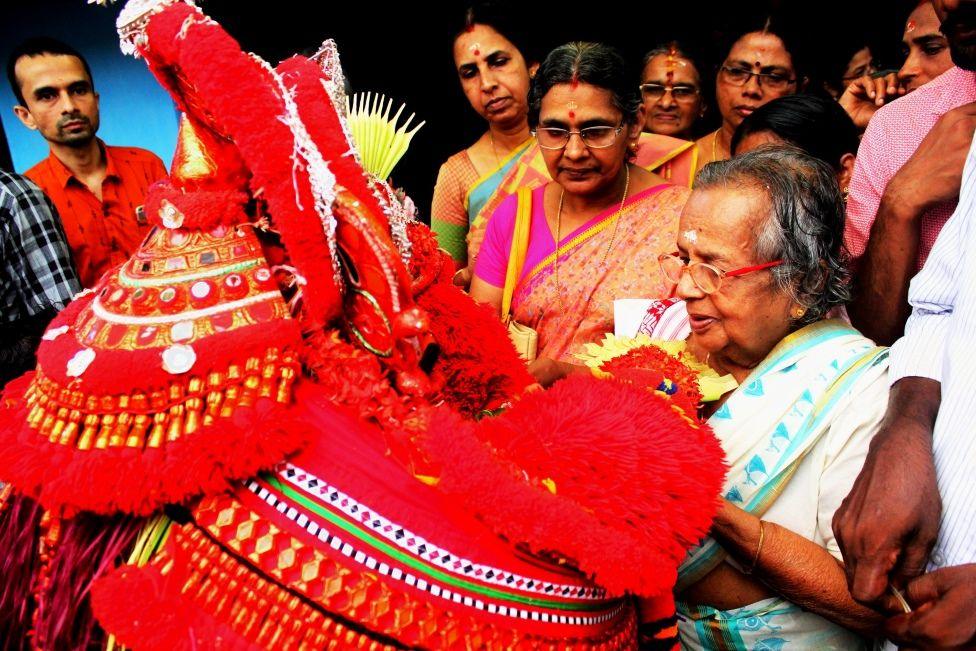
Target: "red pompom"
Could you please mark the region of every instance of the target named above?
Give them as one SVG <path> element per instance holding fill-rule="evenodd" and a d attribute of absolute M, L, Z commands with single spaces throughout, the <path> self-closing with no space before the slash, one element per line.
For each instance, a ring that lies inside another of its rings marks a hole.
<path fill-rule="evenodd" d="M 440 348 L 440 356 L 434 369 L 435 375 L 443 378 L 442 397 L 465 416 L 475 417 L 485 410 L 495 410 L 516 397 L 527 387 L 535 382 L 515 350 L 504 327 L 489 307 L 479 305 L 458 288 L 448 284 L 436 283 L 416 299 L 418 305 L 430 314 L 431 332 Z"/>
<path fill-rule="evenodd" d="M 153 566 L 142 567 L 125 566 L 96 581 L 91 590 L 93 610 L 102 626 L 113 633 L 121 644 L 144 651 L 195 651 L 199 649 L 218 651 L 258 651 L 262 648 L 250 643 L 235 632 L 232 627 L 202 611 L 197 605 L 172 587 L 176 583 Z"/>
<path fill-rule="evenodd" d="M 440 489 L 457 497 L 502 536 L 544 555 L 554 549 L 608 590 L 651 596 L 670 590 L 687 549 L 705 536 L 715 513 L 726 468 L 721 447 L 707 426 L 676 412 L 671 401 L 629 384 L 574 375 L 545 392 L 530 393 L 502 416 L 473 425 L 444 410 L 437 413 L 424 440 L 429 457 L 439 466 Z"/>
<path fill-rule="evenodd" d="M 630 382 L 641 387 L 660 390 L 667 394 L 673 402 L 691 416 L 695 413 L 702 400 L 702 395 L 698 387 L 696 373 L 679 359 L 672 356 L 657 346 L 648 345 L 633 349 L 624 354 L 607 361 L 600 366 L 600 370 L 610 374 L 616 379 Z"/>

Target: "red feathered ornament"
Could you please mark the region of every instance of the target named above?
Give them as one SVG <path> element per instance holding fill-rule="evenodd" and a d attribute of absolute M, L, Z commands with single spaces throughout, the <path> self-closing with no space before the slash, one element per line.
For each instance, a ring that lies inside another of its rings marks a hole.
<path fill-rule="evenodd" d="M 677 412 L 670 400 L 628 383 L 573 376 L 544 392 L 530 393 L 501 416 L 474 425 L 443 409 L 436 414 L 424 439 L 426 453 L 439 470 L 439 489 L 456 496 L 499 534 L 516 543 L 524 543 L 537 554 L 547 556 L 556 553 L 612 592 L 655 596 L 670 591 L 676 579 L 676 571 L 687 550 L 705 536 L 719 504 L 718 497 L 726 470 L 722 449 L 706 425 Z"/>

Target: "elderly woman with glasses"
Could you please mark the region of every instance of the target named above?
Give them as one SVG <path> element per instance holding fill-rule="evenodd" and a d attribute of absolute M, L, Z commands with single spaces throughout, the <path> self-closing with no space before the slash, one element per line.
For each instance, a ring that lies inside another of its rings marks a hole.
<path fill-rule="evenodd" d="M 705 115 L 707 104 L 703 93 L 702 80 L 698 67 L 683 45 L 672 41 L 654 48 L 644 55 L 641 76 L 642 101 L 645 111 L 645 131 L 692 141 L 695 134 L 695 124 Z"/>
<path fill-rule="evenodd" d="M 692 551 L 680 569 L 676 593 L 682 649 L 861 649 L 881 621 L 878 614 L 854 601 L 849 593 L 838 544 L 831 529 L 832 518 L 855 480 L 887 404 L 887 353 L 843 321 L 825 318 L 830 310 L 849 299 L 848 278 L 842 253 L 844 209 L 832 168 L 789 145 L 768 145 L 728 160 L 706 166 L 697 176 L 695 188 L 682 213 L 675 253 L 660 256 L 661 269 L 680 300 L 661 315 L 661 305 L 652 306 L 642 330 L 655 340 L 687 335 L 683 349 L 725 378 L 702 411 L 726 451 L 729 466 L 723 502 L 708 539 Z M 673 321 L 684 319 L 685 329 L 676 335 Z"/>
<path fill-rule="evenodd" d="M 729 159 L 732 136 L 742 120 L 758 108 L 773 99 L 798 92 L 806 82 L 798 71 L 798 52 L 790 30 L 771 17 L 766 17 L 763 22 L 740 32 L 731 45 L 723 49 L 725 57 L 717 72 L 715 84 L 715 99 L 722 122 L 718 129 L 697 139 L 699 168 L 710 162 Z"/>
<path fill-rule="evenodd" d="M 502 316 L 538 332 L 537 357 L 529 367 L 540 382 L 547 385 L 564 374 L 583 345 L 613 331 L 613 300 L 621 297 L 665 296 L 668 289 L 656 271 L 658 255 L 672 249 L 678 217 L 689 191 L 629 162 L 645 119 L 636 75 L 629 75 L 624 58 L 611 47 L 593 43 L 569 43 L 550 52 L 533 80 L 529 96 L 529 117 L 551 181 L 533 189 L 523 188 L 500 205 L 490 220 L 476 266 L 470 294 L 480 302 L 489 304 Z"/>

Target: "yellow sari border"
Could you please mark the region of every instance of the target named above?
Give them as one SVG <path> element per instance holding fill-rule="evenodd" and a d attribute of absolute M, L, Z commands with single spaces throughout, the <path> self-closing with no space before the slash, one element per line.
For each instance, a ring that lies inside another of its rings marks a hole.
<path fill-rule="evenodd" d="M 698 150 L 694 141 L 687 141 L 687 142 L 671 151 L 648 165 L 642 165 L 643 168 L 649 170 L 655 170 L 675 158 L 689 149 L 694 148 L 691 165 L 693 170 L 697 168 Z M 690 188 L 695 174 L 691 174 L 688 187 Z"/>
<path fill-rule="evenodd" d="M 520 285 L 528 282 L 546 268 L 550 266 L 561 256 L 600 233 L 612 224 L 619 218 L 621 210 L 616 210 L 612 216 L 605 218 L 571 239 L 566 243 L 558 247 L 556 251 L 550 254 L 537 264 L 519 281 Z M 628 208 L 639 201 L 656 194 L 661 190 L 672 185 L 665 183 L 646 189 L 634 197 L 629 203 L 625 202 L 624 209 Z"/>

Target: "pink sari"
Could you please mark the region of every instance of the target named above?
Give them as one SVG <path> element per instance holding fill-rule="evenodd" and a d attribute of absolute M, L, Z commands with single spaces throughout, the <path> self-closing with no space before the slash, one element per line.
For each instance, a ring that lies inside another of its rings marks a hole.
<path fill-rule="evenodd" d="M 613 300 L 621 298 L 665 298 L 671 290 L 663 281 L 657 260 L 659 254 L 674 251 L 680 213 L 690 192 L 689 188 L 663 184 L 643 191 L 628 199 L 614 226 L 615 205 L 561 240 L 556 261 L 555 244 L 549 234 L 546 256 L 530 255 L 513 298 L 513 314 L 517 321 L 537 330 L 539 334 L 538 356 L 567 361 L 587 343 L 598 341 L 605 333 L 613 332 Z M 542 201 L 544 186 L 533 191 L 533 204 Z M 539 213 L 533 210 L 533 221 Z"/>

